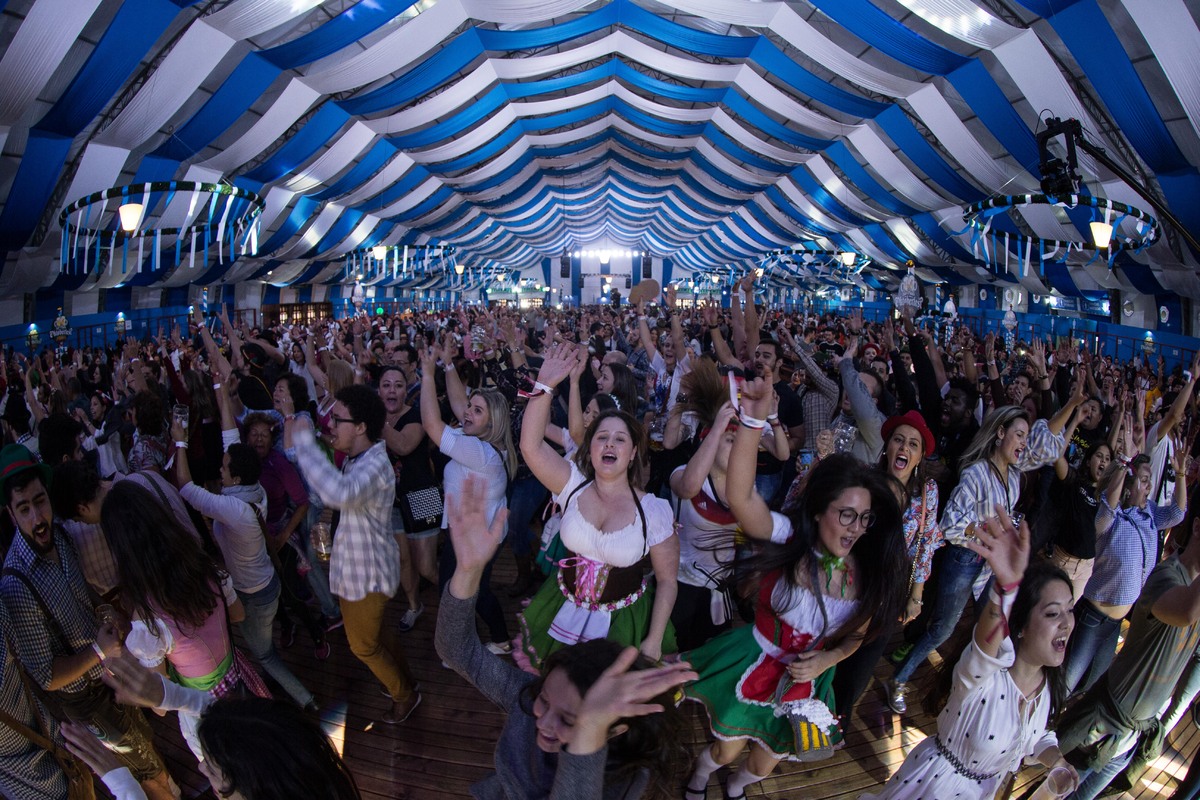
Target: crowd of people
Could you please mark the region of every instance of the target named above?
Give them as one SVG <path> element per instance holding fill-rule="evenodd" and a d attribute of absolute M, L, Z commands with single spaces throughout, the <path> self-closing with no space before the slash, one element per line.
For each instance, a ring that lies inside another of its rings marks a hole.
<path fill-rule="evenodd" d="M 423 702 L 406 635 L 436 602 L 436 655 L 508 714 L 490 776 L 471 790 L 477 798 L 741 797 L 785 761 L 821 761 L 844 747 L 857 703 L 881 669 L 886 704 L 902 718 L 918 695 L 938 724 L 890 779 L 865 797 L 988 799 L 1025 764 L 1042 764 L 1055 796 L 1091 800 L 1112 786 L 1133 785 L 1188 713 L 1200 725 L 1200 555 L 1193 461 L 1200 424 L 1200 351 L 1186 370 L 1141 357 L 1125 362 L 1073 342 L 1017 341 L 943 320 L 930 330 L 903 313 L 865 323 L 860 310 L 819 314 L 759 307 L 752 276 L 737 285 L 729 308 L 677 302 L 674 288 L 631 306 L 518 309 L 486 306 L 259 326 L 200 314 L 144 340 L 5 359 L 0 476 L 7 544 L 0 584 L 0 792 L 24 800 L 75 798 L 94 770 L 118 799 L 180 797 L 140 707 L 176 710 L 182 736 L 221 798 L 359 797 L 353 775 L 319 729 L 320 701 L 278 654 L 303 642 L 319 662 L 344 640 L 391 700 L 379 723 L 402 726 Z M 705 719 L 712 742 L 694 753 L 683 746 L 687 702 Z M 512 585 L 493 586 L 492 569 L 506 548 L 517 565 Z M 1192 766 L 1174 798 L 1200 798 L 1200 767 Z M 500 597 L 523 601 L 511 630 Z M 394 598 L 400 623 L 384 614 Z"/>

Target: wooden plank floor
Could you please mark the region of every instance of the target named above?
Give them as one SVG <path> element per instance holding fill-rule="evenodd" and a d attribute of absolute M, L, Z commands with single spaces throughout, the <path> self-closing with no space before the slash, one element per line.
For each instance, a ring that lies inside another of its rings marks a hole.
<path fill-rule="evenodd" d="M 393 727 L 374 722 L 389 706 L 375 678 L 350 654 L 343 632 L 332 634 L 333 653 L 326 662 L 315 661 L 307 634 L 301 631 L 292 649 L 281 651 L 286 662 L 319 699 L 324 727 L 342 751 L 366 799 L 426 800 L 469 797 L 469 786 L 492 771 L 493 751 L 504 717 L 454 672 L 442 668 L 432 646 L 438 596 L 432 588 L 422 595 L 427 609 L 414 630 L 399 636 L 423 693 L 423 702 L 407 723 Z M 877 682 L 865 692 L 848 727 L 847 746 L 829 760 L 815 765 L 783 764 L 771 778 L 747 790 L 750 798 L 855 798 L 885 781 L 901 764 L 905 755 L 935 728 L 931 716 L 913 713 L 902 720 L 887 708 Z M 1200 748 L 1200 733 L 1186 716 L 1168 740 L 1167 750 L 1145 775 L 1135 795 L 1123 795 L 1124 800 L 1169 797 Z M 180 737 L 173 714 L 160 718 L 150 715 L 161 749 L 186 797 L 210 799 L 213 795 Z M 516 601 L 509 601 L 503 589 L 516 572 L 507 550 L 496 565 L 494 583 L 515 631 Z M 696 752 L 707 740 L 702 711 L 695 703 L 686 704 L 692 721 L 691 742 Z M 1042 770 L 1026 769 L 1015 780 L 1014 799 L 1037 784 Z M 388 609 L 389 623 L 398 622 L 404 604 L 394 601 Z M 708 792 L 713 799 L 721 796 L 716 777 Z M 882 664 L 876 676 L 888 675 L 890 669 Z"/>

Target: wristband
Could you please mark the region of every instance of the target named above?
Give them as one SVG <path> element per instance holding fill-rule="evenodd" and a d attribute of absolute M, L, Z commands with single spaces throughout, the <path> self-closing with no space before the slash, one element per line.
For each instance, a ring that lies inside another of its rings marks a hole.
<path fill-rule="evenodd" d="M 101 663 L 105 661 L 107 657 L 103 650 L 96 641 L 93 640 L 91 643 L 91 647 Z"/>
<path fill-rule="evenodd" d="M 1004 595 L 1013 594 L 1016 592 L 1020 585 L 1020 581 L 1019 580 L 1006 585 L 997 584 L 999 583 L 993 585 L 998 589 L 1000 594 Z"/>
<path fill-rule="evenodd" d="M 743 413 L 739 415 L 739 420 L 741 424 L 749 428 L 760 430 L 764 429 L 768 423 L 765 420 L 754 418 Z"/>
<path fill-rule="evenodd" d="M 535 381 L 533 385 L 535 393 L 541 393 L 552 394 L 555 392 L 553 388 L 539 381 Z"/>
<path fill-rule="evenodd" d="M 184 441 L 175 441 L 174 444 L 176 448 L 181 449 L 188 449 L 188 443 Z"/>
<path fill-rule="evenodd" d="M 1006 621 L 1010 615 L 1013 606 L 1015 602 L 1016 592 L 1003 593 L 997 592 L 997 587 L 994 583 L 989 597 L 992 602 L 999 606 L 1002 616 Z"/>
<path fill-rule="evenodd" d="M 452 361 L 450 362 L 444 362 L 442 365 L 444 372 L 455 372 L 455 367 Z"/>
<path fill-rule="evenodd" d="M 919 606 L 923 606 L 923 600 L 916 598 L 910 597 L 908 601 L 909 603 L 913 603 Z"/>
<path fill-rule="evenodd" d="M 217 383 L 214 383 L 212 388 L 215 390 L 220 389 L 222 385 L 220 382 L 215 382 Z"/>
<path fill-rule="evenodd" d="M 779 419 L 777 412 L 772 414 L 770 414 L 766 417 L 766 421 L 769 423 L 777 422 Z"/>
<path fill-rule="evenodd" d="M 719 330 L 720 326 L 718 325 L 714 325 L 712 326 L 708 326 L 708 330 L 711 331 Z"/>

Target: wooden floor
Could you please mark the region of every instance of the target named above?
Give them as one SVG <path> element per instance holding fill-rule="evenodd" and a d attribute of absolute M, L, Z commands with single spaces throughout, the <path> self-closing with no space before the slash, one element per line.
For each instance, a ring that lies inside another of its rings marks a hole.
<path fill-rule="evenodd" d="M 469 797 L 469 786 L 492 771 L 493 751 L 504 716 L 452 671 L 442 668 L 432 646 L 438 596 L 431 588 L 423 596 L 427 609 L 414 630 L 399 637 L 422 689 L 423 703 L 406 723 L 395 727 L 374 723 L 390 704 L 370 672 L 350 654 L 343 632 L 332 634 L 333 653 L 326 662 L 315 661 L 306 632 L 298 633 L 295 646 L 282 652 L 285 661 L 318 698 L 326 731 L 341 750 L 355 776 L 364 798 L 410 800 Z M 819 765 L 783 764 L 772 777 L 746 791 L 749 798 L 855 798 L 885 781 L 901 764 L 906 754 L 934 729 L 932 717 L 913 713 L 902 719 L 887 709 L 877 682 L 865 692 L 847 729 L 847 747 Z M 1200 748 L 1200 733 L 1186 716 L 1169 738 L 1165 753 L 1144 776 L 1133 798 L 1168 798 Z M 173 714 L 161 719 L 152 716 L 158 743 L 186 797 L 213 798 L 206 781 L 196 770 L 194 759 L 181 741 Z M 515 572 L 507 552 L 498 563 L 493 580 L 512 623 L 518 604 L 508 599 L 503 589 Z M 697 751 L 707 739 L 698 705 L 690 703 L 686 707 L 693 720 L 692 743 Z M 1014 799 L 1037 783 L 1042 770 L 1026 769 L 1015 779 Z M 405 607 L 394 600 L 388 612 L 391 624 L 397 621 Z M 710 798 L 721 797 L 716 777 L 710 787 Z M 891 668 L 882 664 L 876 675 L 887 675 Z"/>

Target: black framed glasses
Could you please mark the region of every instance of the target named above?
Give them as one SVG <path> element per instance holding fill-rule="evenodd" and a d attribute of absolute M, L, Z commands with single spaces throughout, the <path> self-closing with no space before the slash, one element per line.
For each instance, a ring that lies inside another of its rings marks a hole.
<path fill-rule="evenodd" d="M 843 508 L 838 510 L 838 517 L 840 524 L 847 528 L 852 527 L 857 521 L 864 530 L 872 527 L 876 520 L 876 514 L 871 510 L 867 510 L 860 513 L 851 508 Z"/>
<path fill-rule="evenodd" d="M 350 418 L 346 418 L 334 416 L 330 419 L 334 425 L 345 423 L 352 424 L 357 424 L 357 421 Z"/>

